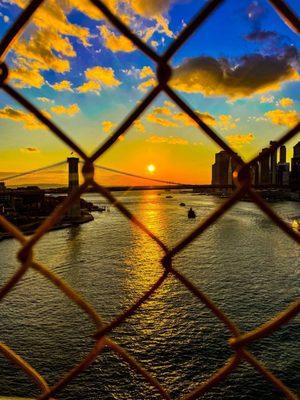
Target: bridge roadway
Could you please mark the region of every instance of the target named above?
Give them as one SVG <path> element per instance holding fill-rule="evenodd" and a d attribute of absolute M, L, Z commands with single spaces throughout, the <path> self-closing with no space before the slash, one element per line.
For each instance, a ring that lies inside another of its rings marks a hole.
<path fill-rule="evenodd" d="M 155 185 L 133 186 L 104 186 L 111 191 L 117 191 L 140 190 L 183 190 L 192 189 L 195 193 L 200 192 L 211 192 L 223 190 L 228 190 L 228 189 L 232 190 L 236 189 L 234 185 L 222 185 L 200 184 L 201 185 L 193 184 L 195 185 L 189 184 L 183 184 L 179 185 Z M 68 193 L 68 187 L 62 187 L 60 188 L 56 188 L 46 189 L 46 193 L 50 194 L 55 193 L 59 194 Z M 271 190 L 274 189 L 286 189 L 284 188 L 278 188 L 278 186 L 270 185 L 261 185 L 254 188 L 261 190 L 267 189 Z M 86 191 L 92 193 L 96 191 L 92 188 Z"/>

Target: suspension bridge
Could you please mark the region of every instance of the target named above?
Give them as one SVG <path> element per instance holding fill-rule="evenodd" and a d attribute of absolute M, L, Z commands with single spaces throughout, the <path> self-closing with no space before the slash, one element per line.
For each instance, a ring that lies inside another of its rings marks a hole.
<path fill-rule="evenodd" d="M 129 186 L 133 189 L 153 189 L 186 188 L 193 188 L 197 187 L 208 188 L 212 188 L 212 185 L 203 185 L 186 183 L 178 182 L 167 180 L 160 179 L 149 176 L 145 176 L 126 171 L 95 164 L 94 165 L 95 169 L 113 173 L 118 175 L 123 176 L 134 178 L 147 182 L 149 184 L 134 186 Z M 9 175 L 4 177 L 0 179 L 3 182 L 8 184 L 12 181 L 49 170 L 68 164 L 69 160 L 73 159 L 78 160 L 79 164 L 83 165 L 85 163 L 75 158 L 73 157 L 66 160 L 42 167 L 25 171 L 18 173 Z M 109 189 L 122 190 L 129 187 L 127 186 L 108 186 Z M 56 188 L 59 192 L 63 191 L 67 191 L 67 187 L 63 188 Z M 52 194 L 56 189 L 51 189 Z M 69 175 L 70 177 L 70 170 Z"/>
<path fill-rule="evenodd" d="M 113 191 L 132 190 L 151 190 L 155 189 L 159 190 L 178 189 L 191 189 L 195 191 L 202 191 L 208 193 L 221 190 L 230 190 L 234 189 L 235 185 L 216 185 L 210 184 L 186 183 L 156 178 L 149 176 L 141 175 L 131 172 L 108 167 L 102 165 L 94 164 L 94 169 L 119 175 L 137 179 L 146 182 L 145 185 L 125 185 L 115 186 L 105 185 L 108 189 Z M 70 160 L 78 160 L 78 164 L 83 166 L 84 162 L 75 157 L 71 157 L 66 160 L 61 161 L 53 164 L 38 168 L 20 172 L 2 177 L 0 181 L 5 184 L 15 180 L 56 168 L 68 164 Z M 57 188 L 45 188 L 46 192 L 53 193 L 67 193 L 70 188 L 70 164 L 69 167 L 69 186 L 62 187 L 60 184 Z M 256 188 L 263 189 L 272 189 L 274 185 L 260 185 Z M 77 168 L 75 172 L 78 176 L 76 181 L 79 181 L 79 174 Z"/>

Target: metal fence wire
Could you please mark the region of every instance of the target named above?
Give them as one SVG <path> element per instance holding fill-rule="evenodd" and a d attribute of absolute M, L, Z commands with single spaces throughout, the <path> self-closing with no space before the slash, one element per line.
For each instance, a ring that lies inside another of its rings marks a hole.
<path fill-rule="evenodd" d="M 217 371 L 209 379 L 195 387 L 193 391 L 183 397 L 184 400 L 196 399 L 211 389 L 235 370 L 241 362 L 247 362 L 278 389 L 287 399 L 295 400 L 299 397 L 293 392 L 258 359 L 247 349 L 247 345 L 271 334 L 300 312 L 300 301 L 295 301 L 273 318 L 249 332 L 241 332 L 237 325 L 204 293 L 172 265 L 173 258 L 221 217 L 247 193 L 260 209 L 280 228 L 296 242 L 300 244 L 300 235 L 289 226 L 269 207 L 252 187 L 250 169 L 256 162 L 270 155 L 300 131 L 300 123 L 287 132 L 264 153 L 247 163 L 213 130 L 202 120 L 168 84 L 172 74 L 172 69 L 169 64 L 170 59 L 214 11 L 222 4 L 225 0 L 212 0 L 207 3 L 171 44 L 163 54 L 159 55 L 138 37 L 100 0 L 83 0 L 91 3 L 102 12 L 107 19 L 141 51 L 157 64 L 157 84 L 111 135 L 90 157 L 61 130 L 19 92 L 8 83 L 9 69 L 5 62 L 5 56 L 35 12 L 43 4 L 45 0 L 32 0 L 12 25 L 0 43 L 0 88 L 22 105 L 83 159 L 84 163 L 83 169 L 84 183 L 65 200 L 41 225 L 31 237 L 26 236 L 3 216 L 0 216 L 0 223 L 22 246 L 17 255 L 20 265 L 17 271 L 0 290 L 0 301 L 12 290 L 29 269 L 33 268 L 61 290 L 64 294 L 87 314 L 96 326 L 93 335 L 95 343 L 93 348 L 78 365 L 69 371 L 53 386 L 49 386 L 43 377 L 29 364 L 4 343 L 0 343 L 0 350 L 3 355 L 24 371 L 38 386 L 41 392 L 38 399 L 45 400 L 55 395 L 84 370 L 100 355 L 104 348 L 108 347 L 158 391 L 163 399 L 170 399 L 170 395 L 154 377 L 120 346 L 109 337 L 110 333 L 138 310 L 141 305 L 148 300 L 165 281 L 168 276 L 172 275 L 183 285 L 220 320 L 230 333 L 229 345 L 234 351 L 234 355 Z M 93 163 L 113 145 L 121 135 L 125 133 L 161 92 L 165 92 L 182 110 L 196 122 L 200 129 L 235 160 L 238 166 L 234 174 L 235 183 L 237 188 L 233 195 L 186 237 L 181 240 L 176 246 L 170 249 L 105 188 L 95 181 Z M 35 245 L 54 225 L 66 213 L 68 209 L 88 188 L 92 188 L 103 196 L 127 218 L 160 246 L 164 255 L 161 260 L 162 274 L 153 286 L 127 310 L 109 322 L 105 322 L 90 304 L 79 295 L 62 279 L 49 269 L 34 259 L 33 250 Z M 300 33 L 300 20 L 283 0 L 268 0 L 279 15 L 295 32 Z"/>

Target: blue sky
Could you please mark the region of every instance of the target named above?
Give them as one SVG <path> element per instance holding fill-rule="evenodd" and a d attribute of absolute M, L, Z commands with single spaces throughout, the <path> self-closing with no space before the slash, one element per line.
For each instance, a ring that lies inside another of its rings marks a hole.
<path fill-rule="evenodd" d="M 183 46 L 173 58 L 174 76 L 170 84 L 199 114 L 214 129 L 245 158 L 249 159 L 275 138 L 293 126 L 299 120 L 300 100 L 299 50 L 300 39 L 277 14 L 267 1 L 259 0 L 242 1 L 226 0 Z M 7 56 L 6 61 L 10 69 L 10 83 L 42 110 L 90 154 L 113 130 L 155 84 L 155 65 L 97 14 L 94 7 L 82 8 L 89 3 L 78 0 L 46 0 L 42 10 L 38 12 Z M 112 149 L 99 160 L 99 164 L 144 174 L 148 163 L 155 163 L 157 177 L 188 182 L 209 182 L 214 153 L 220 150 L 195 127 L 165 95 L 160 95 L 139 121 Z M 39 167 L 66 158 L 71 151 L 50 133 L 31 118 L 23 108 L 1 93 L 0 98 L 0 169 L 3 173 Z M 110 0 L 109 4 L 132 29 L 159 53 L 163 53 L 170 43 L 206 2 L 186 0 L 154 0 L 150 3 L 139 0 Z M 1 0 L 0 5 L 0 37 L 2 37 L 26 4 L 26 0 Z M 300 2 L 291 0 L 288 4 L 300 15 Z M 293 145 L 299 140 L 299 136 L 287 144 L 289 157 Z"/>

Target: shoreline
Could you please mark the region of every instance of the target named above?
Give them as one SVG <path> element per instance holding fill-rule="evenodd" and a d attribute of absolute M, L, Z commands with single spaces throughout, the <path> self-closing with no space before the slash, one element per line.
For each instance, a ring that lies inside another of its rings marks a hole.
<path fill-rule="evenodd" d="M 80 225 L 90 222 L 94 221 L 94 216 L 90 213 L 84 213 L 79 219 L 75 220 L 63 220 L 52 227 L 49 231 L 53 231 L 65 229 L 70 227 L 74 227 Z M 43 223 L 47 217 L 47 215 L 45 218 L 40 220 L 38 226 L 34 229 L 35 228 L 22 229 L 22 227 L 18 227 L 18 229 L 20 229 L 24 235 L 29 235 L 34 234 L 36 230 L 41 223 Z M 8 232 L 2 232 L 4 233 L 0 233 L 0 242 L 1 242 L 8 239 L 12 239 L 15 237 Z M 36 223 L 33 224 L 36 226 Z"/>

